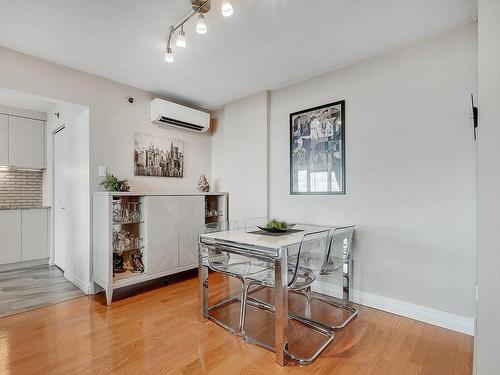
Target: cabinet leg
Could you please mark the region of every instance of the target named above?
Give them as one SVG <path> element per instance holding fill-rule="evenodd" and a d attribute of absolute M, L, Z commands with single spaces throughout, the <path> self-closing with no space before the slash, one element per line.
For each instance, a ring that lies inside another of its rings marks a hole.
<path fill-rule="evenodd" d="M 105 290 L 106 298 L 107 305 L 110 306 L 112 301 L 113 289 L 113 287 L 111 286 L 107 286 Z"/>

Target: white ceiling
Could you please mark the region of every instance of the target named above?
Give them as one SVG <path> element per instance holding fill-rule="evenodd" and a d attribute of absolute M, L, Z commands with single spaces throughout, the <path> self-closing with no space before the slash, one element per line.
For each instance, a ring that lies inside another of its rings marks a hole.
<path fill-rule="evenodd" d="M 232 0 L 234 15 L 225 19 L 220 13 L 220 0 L 212 0 L 212 11 L 207 15 L 208 33 L 200 36 L 194 31 L 195 20 L 189 21 L 185 28 L 188 45 L 187 49 L 174 49 L 175 63 L 169 64 L 164 61 L 165 40 L 169 25 L 176 22 L 190 7 L 190 0 L 0 0 L 0 45 L 153 92 L 178 101 L 209 109 L 217 108 L 230 101 L 262 90 L 278 88 L 393 49 L 460 27 L 477 20 L 477 0 Z"/>

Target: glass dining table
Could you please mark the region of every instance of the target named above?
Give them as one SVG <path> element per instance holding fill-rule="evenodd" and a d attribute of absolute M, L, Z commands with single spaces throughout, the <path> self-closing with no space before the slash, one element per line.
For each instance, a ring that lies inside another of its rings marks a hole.
<path fill-rule="evenodd" d="M 274 286 L 275 326 L 275 362 L 284 367 L 286 363 L 285 347 L 288 341 L 287 333 L 288 323 L 288 264 L 289 249 L 297 248 L 305 234 L 334 228 L 332 227 L 298 224 L 289 232 L 277 235 L 265 232 L 254 228 L 249 230 L 239 229 L 205 234 L 201 234 L 199 238 L 199 270 L 198 274 L 199 282 L 199 318 L 201 322 L 206 322 L 209 317 L 208 296 L 208 268 L 203 259 L 203 246 L 224 246 L 225 250 L 233 248 L 238 253 L 252 258 L 267 259 L 274 264 L 275 281 Z"/>

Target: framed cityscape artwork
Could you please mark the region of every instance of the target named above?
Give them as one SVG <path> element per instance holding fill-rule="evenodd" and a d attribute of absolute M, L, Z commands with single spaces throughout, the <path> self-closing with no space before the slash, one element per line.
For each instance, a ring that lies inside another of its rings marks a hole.
<path fill-rule="evenodd" d="M 345 101 L 339 101 L 290 114 L 290 194 L 297 195 L 345 194 Z"/>
<path fill-rule="evenodd" d="M 174 177 L 182 179 L 184 170 L 184 148 L 182 140 L 165 138 L 139 133 L 134 133 L 134 176 Z"/>

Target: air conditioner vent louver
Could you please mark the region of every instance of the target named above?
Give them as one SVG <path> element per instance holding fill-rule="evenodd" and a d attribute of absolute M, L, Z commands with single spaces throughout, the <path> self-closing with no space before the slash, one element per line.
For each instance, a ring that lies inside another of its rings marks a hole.
<path fill-rule="evenodd" d="M 209 129 L 210 119 L 210 115 L 208 113 L 157 98 L 151 101 L 151 121 L 157 123 L 166 125 L 186 130 L 198 132 L 205 132 Z"/>
<path fill-rule="evenodd" d="M 181 127 L 183 127 L 198 131 L 202 131 L 205 127 L 197 125 L 188 123 L 183 121 L 177 120 L 163 116 L 159 119 L 159 123 L 160 122 Z"/>

